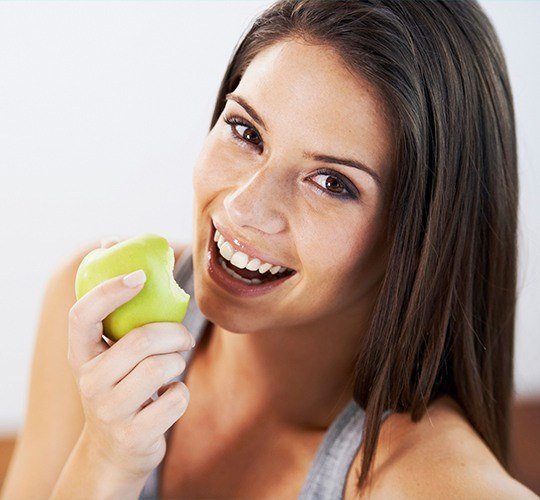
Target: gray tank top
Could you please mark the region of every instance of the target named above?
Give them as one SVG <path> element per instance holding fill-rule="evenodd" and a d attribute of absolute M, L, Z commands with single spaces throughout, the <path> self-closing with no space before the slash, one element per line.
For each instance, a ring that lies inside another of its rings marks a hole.
<path fill-rule="evenodd" d="M 317 451 L 297 500 L 307 500 L 322 499 L 327 500 L 342 499 L 349 470 L 361 443 L 364 417 L 364 411 L 352 398 L 334 420 L 328 429 Z M 194 295 L 193 276 L 192 247 L 187 247 L 180 257 L 175 266 L 174 275 L 177 282 L 191 297 L 186 315 L 183 324 L 194 336 L 198 345 L 201 335 L 205 331 L 208 322 L 197 306 Z M 159 489 L 163 460 L 152 472 L 145 484 L 138 500 L 160 500 Z M 183 373 L 173 379 L 183 381 L 186 374 L 191 356 L 197 347 L 193 349 L 182 353 L 186 361 L 186 368 Z M 172 430 L 172 426 L 165 434 L 166 440 Z M 383 419 L 387 417 L 390 412 L 384 412 Z"/>

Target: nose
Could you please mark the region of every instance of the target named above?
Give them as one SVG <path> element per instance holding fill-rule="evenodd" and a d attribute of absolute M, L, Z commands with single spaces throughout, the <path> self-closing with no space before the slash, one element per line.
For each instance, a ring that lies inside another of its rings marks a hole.
<path fill-rule="evenodd" d="M 227 195 L 224 201 L 225 209 L 230 220 L 239 226 L 244 227 L 248 226 L 260 232 L 267 234 L 278 234 L 286 228 L 286 220 L 284 210 L 287 204 L 286 188 L 280 182 L 275 172 L 271 172 L 267 167 L 257 171 L 249 180 Z"/>

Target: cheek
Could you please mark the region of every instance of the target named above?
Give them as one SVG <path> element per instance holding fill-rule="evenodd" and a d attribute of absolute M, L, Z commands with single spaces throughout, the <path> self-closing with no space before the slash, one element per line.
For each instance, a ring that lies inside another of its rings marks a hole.
<path fill-rule="evenodd" d="M 206 193 L 211 193 L 220 190 L 234 182 L 235 174 L 235 169 L 238 164 L 238 156 L 233 153 L 231 145 L 225 143 L 223 139 L 218 136 L 222 133 L 216 129 L 211 132 L 207 137 L 196 161 L 193 173 L 193 187 L 197 196 Z"/>
<path fill-rule="evenodd" d="M 365 279 L 371 282 L 370 276 L 377 268 L 376 263 L 381 255 L 381 220 L 375 215 L 363 212 L 352 215 L 346 222 L 342 219 L 329 222 L 323 226 L 319 225 L 306 233 L 306 237 L 302 239 L 307 243 L 302 252 L 308 273 L 314 280 L 327 284 L 326 286 L 340 289 L 342 293 L 351 286 L 357 288 L 359 279 Z M 363 223 L 358 223 L 359 218 Z M 317 235 L 314 239 L 313 235 Z"/>
<path fill-rule="evenodd" d="M 317 238 L 311 240 L 310 248 L 306 249 L 306 253 L 309 257 L 309 266 L 321 273 L 330 273 L 334 276 L 338 275 L 340 276 L 349 272 L 358 258 L 359 253 L 363 253 L 362 243 L 357 236 L 353 237 L 349 231 L 339 230 L 332 230 L 312 232 L 311 234 L 316 234 Z M 331 224 L 329 229 L 336 226 Z M 358 228 L 354 232 L 358 233 Z"/>

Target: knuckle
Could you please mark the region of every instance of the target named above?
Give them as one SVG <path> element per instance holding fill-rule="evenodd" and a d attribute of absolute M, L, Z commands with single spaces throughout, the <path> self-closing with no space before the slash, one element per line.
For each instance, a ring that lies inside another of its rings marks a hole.
<path fill-rule="evenodd" d="M 143 362 L 143 367 L 145 374 L 148 378 L 158 380 L 162 378 L 164 374 L 164 366 L 162 361 L 159 356 L 150 356 L 146 358 Z"/>
<path fill-rule="evenodd" d="M 146 353 L 149 349 L 152 341 L 149 333 L 146 329 L 142 328 L 136 332 L 132 339 L 132 348 L 138 353 Z"/>
<path fill-rule="evenodd" d="M 111 293 L 112 289 L 112 285 L 109 280 L 107 280 L 96 287 L 96 297 L 100 300 L 106 301 L 110 300 Z"/>
<path fill-rule="evenodd" d="M 102 282 L 95 288 L 97 300 L 107 303 L 116 301 L 119 291 L 123 288 L 119 285 L 121 278 L 119 277 L 113 277 L 115 278 L 110 278 Z"/>

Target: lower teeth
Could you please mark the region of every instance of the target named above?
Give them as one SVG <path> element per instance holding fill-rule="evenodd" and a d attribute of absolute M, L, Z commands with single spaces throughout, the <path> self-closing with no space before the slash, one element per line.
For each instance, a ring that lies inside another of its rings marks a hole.
<path fill-rule="evenodd" d="M 253 285 L 262 283 L 262 280 L 256 278 L 250 279 L 245 278 L 241 276 L 233 270 L 228 267 L 227 266 L 224 260 L 220 254 L 219 259 L 219 261 L 221 265 L 226 272 L 233 277 L 246 283 L 249 284 Z"/>

